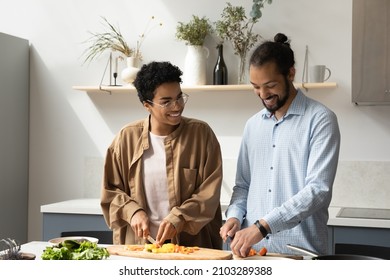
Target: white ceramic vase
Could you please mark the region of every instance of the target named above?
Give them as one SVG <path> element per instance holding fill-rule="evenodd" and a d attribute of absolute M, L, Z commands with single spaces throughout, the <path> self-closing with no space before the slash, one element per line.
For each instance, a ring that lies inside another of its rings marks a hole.
<path fill-rule="evenodd" d="M 123 81 L 124 82 L 129 84 L 133 82 L 136 77 L 137 74 L 140 69 L 139 68 L 139 62 L 138 58 L 132 57 L 126 57 L 127 67 L 122 70 L 121 74 L 121 78 Z"/>
<path fill-rule="evenodd" d="M 206 60 L 209 54 L 209 50 L 203 46 L 198 46 L 188 45 L 187 49 L 187 53 L 185 59 L 185 65 L 183 73 L 183 85 L 206 85 Z"/>

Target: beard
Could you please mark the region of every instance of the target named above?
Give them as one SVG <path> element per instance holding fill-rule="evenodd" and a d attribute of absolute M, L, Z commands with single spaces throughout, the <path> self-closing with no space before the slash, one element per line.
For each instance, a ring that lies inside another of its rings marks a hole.
<path fill-rule="evenodd" d="M 274 113 L 279 110 L 279 109 L 285 105 L 290 95 L 290 85 L 286 76 L 284 78 L 285 86 L 285 90 L 284 95 L 278 96 L 280 95 L 275 95 L 275 96 L 277 99 L 276 104 L 269 106 L 265 104 L 264 100 L 262 100 L 262 102 L 264 106 L 270 113 Z"/>

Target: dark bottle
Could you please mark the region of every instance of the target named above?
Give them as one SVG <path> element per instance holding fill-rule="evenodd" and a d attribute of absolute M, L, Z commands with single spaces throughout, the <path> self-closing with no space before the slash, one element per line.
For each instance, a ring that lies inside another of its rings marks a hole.
<path fill-rule="evenodd" d="M 214 68 L 213 77 L 213 84 L 216 85 L 227 85 L 228 83 L 228 70 L 224 61 L 223 54 L 223 44 L 219 44 L 217 47 L 218 51 L 218 56 L 216 64 Z"/>

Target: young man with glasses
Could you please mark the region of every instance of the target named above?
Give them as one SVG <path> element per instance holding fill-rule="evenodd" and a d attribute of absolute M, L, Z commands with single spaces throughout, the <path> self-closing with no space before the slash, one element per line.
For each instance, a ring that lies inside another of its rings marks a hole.
<path fill-rule="evenodd" d="M 224 240 L 232 238 L 230 246 L 234 254 L 246 257 L 251 247 L 259 251 L 263 246 L 270 252 L 292 254 L 286 245 L 291 244 L 309 249 L 323 255 L 328 253 L 328 208 L 331 200 L 333 184 L 337 168 L 340 144 L 340 133 L 336 115 L 328 108 L 316 101 L 304 95 L 302 91 L 294 87 L 293 83 L 295 76 L 294 55 L 286 35 L 278 33 L 272 41 L 266 41 L 255 49 L 250 59 L 250 82 L 265 108 L 248 120 L 245 127 L 238 159 L 236 179 L 230 204 L 226 212 L 227 221 L 219 232 Z"/>
<path fill-rule="evenodd" d="M 106 222 L 113 231 L 113 244 L 133 244 L 144 243 L 149 234 L 161 245 L 166 241 L 186 246 L 195 246 L 218 249 L 222 249 L 222 240 L 218 233 L 222 223 L 220 203 L 220 195 L 222 180 L 222 158 L 219 142 L 209 125 L 202 121 L 181 116 L 189 96 L 181 91 L 181 70 L 168 62 L 152 62 L 142 66 L 133 83 L 137 90 L 140 101 L 149 114 L 146 118 L 126 125 L 116 136 L 107 151 L 105 162 L 101 205 Z"/>

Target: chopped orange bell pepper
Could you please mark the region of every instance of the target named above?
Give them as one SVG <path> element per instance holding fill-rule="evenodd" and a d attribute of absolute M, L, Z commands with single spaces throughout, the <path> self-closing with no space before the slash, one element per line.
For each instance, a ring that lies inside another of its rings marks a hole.
<path fill-rule="evenodd" d="M 257 254 L 257 253 L 255 249 L 251 248 L 248 254 L 248 256 L 253 256 Z"/>
<path fill-rule="evenodd" d="M 267 249 L 264 247 L 263 247 L 259 250 L 258 254 L 261 256 L 265 256 L 267 253 Z"/>

